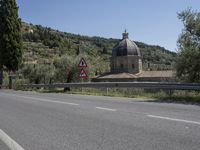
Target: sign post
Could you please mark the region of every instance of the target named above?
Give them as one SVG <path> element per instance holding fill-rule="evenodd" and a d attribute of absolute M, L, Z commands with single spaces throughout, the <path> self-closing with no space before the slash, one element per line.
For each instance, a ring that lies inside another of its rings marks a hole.
<path fill-rule="evenodd" d="M 81 83 L 83 83 L 83 79 L 88 77 L 88 76 L 85 70 L 83 69 L 86 68 L 87 68 L 87 64 L 84 58 L 81 58 L 81 59 L 78 65 L 78 68 L 80 68 L 79 78 L 81 78 Z M 81 88 L 82 93 L 83 92 L 83 88 Z"/>
<path fill-rule="evenodd" d="M 87 64 L 84 58 L 81 58 L 80 63 L 79 61 L 78 68 L 80 68 L 81 69 L 79 74 L 79 78 L 84 79 L 82 78 L 87 78 L 88 76 L 85 70 L 83 69 L 86 68 L 87 68 Z"/>
<path fill-rule="evenodd" d="M 13 81 L 12 83 L 13 77 L 15 77 L 15 72 L 11 71 L 9 71 L 9 89 L 12 89 L 13 87 Z"/>

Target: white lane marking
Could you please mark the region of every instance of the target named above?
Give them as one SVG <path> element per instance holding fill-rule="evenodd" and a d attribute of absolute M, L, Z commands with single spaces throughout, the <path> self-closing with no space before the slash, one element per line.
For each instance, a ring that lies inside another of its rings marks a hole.
<path fill-rule="evenodd" d="M 96 107 L 96 109 L 98 109 L 110 111 L 118 111 L 115 109 L 108 108 L 102 107 Z"/>
<path fill-rule="evenodd" d="M 180 119 L 172 118 L 160 116 L 148 115 L 147 114 L 148 117 L 155 118 L 163 119 L 168 120 L 175 121 L 188 123 L 200 125 L 200 122 L 193 121 Z"/>
<path fill-rule="evenodd" d="M 18 96 L 21 97 L 34 100 L 45 102 L 49 102 L 53 103 L 64 104 L 77 106 L 81 104 L 73 103 L 65 102 L 52 100 L 39 98 L 30 97 L 22 96 Z"/>
<path fill-rule="evenodd" d="M 52 100 L 40 98 L 29 97 L 25 96 L 21 96 L 13 94 L 11 95 L 15 96 L 20 97 L 22 98 L 36 100 L 34 101 L 48 102 L 61 104 L 72 105 L 77 106 L 81 104 L 73 103 L 65 102 Z M 10 95 L 10 94 L 9 93 L 9 95 Z"/>
<path fill-rule="evenodd" d="M 10 149 L 11 150 L 26 150 L 21 146 L 15 141 L 10 137 L 2 130 L 0 128 L 0 140 L 4 142 Z"/>

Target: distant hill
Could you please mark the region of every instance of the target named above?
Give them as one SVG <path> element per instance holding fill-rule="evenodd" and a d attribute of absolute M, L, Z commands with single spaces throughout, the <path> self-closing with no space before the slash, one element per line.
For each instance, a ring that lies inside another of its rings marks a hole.
<path fill-rule="evenodd" d="M 110 59 L 113 46 L 121 39 L 116 39 L 108 38 L 110 39 L 99 37 L 92 37 L 75 34 L 65 32 L 61 32 L 47 27 L 43 27 L 40 25 L 35 25 L 24 23 L 22 30 L 24 45 L 24 63 L 34 63 L 32 64 L 41 63 L 51 63 L 54 58 L 59 57 L 66 55 L 76 56 L 80 54 L 84 54 L 88 56 L 89 60 L 96 68 L 102 72 L 109 71 L 110 67 Z M 167 70 L 172 69 L 173 64 L 176 58 L 176 53 L 175 53 L 164 48 L 159 46 L 150 45 L 140 42 L 135 41 L 141 51 L 143 59 L 143 67 L 146 71 L 149 62 L 151 70 Z"/>

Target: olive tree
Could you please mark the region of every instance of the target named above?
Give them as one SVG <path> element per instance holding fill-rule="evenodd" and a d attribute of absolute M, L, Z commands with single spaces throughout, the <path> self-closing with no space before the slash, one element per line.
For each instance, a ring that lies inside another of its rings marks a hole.
<path fill-rule="evenodd" d="M 181 19 L 183 23 L 184 27 L 180 36 L 178 40 L 178 55 L 177 59 L 176 64 L 177 75 L 181 80 L 189 82 L 200 82 L 200 12 L 193 11 L 190 9 L 188 9 L 178 14 L 179 19 Z"/>

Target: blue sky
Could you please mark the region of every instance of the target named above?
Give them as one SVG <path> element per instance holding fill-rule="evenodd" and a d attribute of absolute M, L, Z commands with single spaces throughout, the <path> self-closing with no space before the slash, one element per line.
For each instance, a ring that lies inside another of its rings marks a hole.
<path fill-rule="evenodd" d="M 129 33 L 129 38 L 133 40 L 142 42 L 153 45 L 159 45 L 168 49 L 172 51 L 176 51 L 176 42 L 179 35 L 183 27 L 182 23 L 177 17 L 177 13 L 190 7 L 195 10 L 200 11 L 200 0 L 16 0 L 19 7 L 19 14 L 23 21 L 35 24 L 39 24 L 63 31 L 78 34 L 92 36 L 99 36 L 109 38 L 121 38 L 121 35 L 125 28 Z"/>

